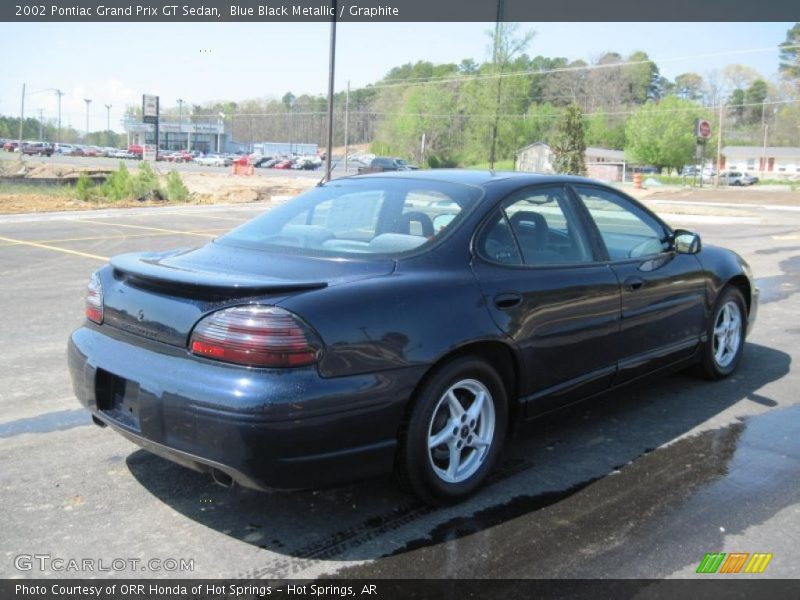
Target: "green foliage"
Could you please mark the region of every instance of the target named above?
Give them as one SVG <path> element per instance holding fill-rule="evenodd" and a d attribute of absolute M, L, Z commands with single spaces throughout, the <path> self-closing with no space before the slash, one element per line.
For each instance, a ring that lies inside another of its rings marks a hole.
<path fill-rule="evenodd" d="M 132 177 L 129 192 L 131 197 L 138 200 L 153 199 L 159 199 L 164 198 L 159 186 L 158 177 L 148 161 L 141 161 L 138 168 L 138 173 Z"/>
<path fill-rule="evenodd" d="M 627 160 L 636 164 L 644 164 L 679 169 L 692 162 L 696 144 L 694 133 L 694 119 L 705 115 L 703 108 L 694 103 L 673 96 L 656 103 L 651 102 L 639 108 L 630 118 L 627 124 L 625 153 Z"/>
<path fill-rule="evenodd" d="M 586 143 L 585 145 L 583 119 L 580 107 L 575 103 L 568 106 L 558 126 L 558 133 L 555 143 L 551 146 L 554 155 L 553 166 L 557 172 L 578 175 L 586 175 L 585 157 Z"/>
<path fill-rule="evenodd" d="M 83 171 L 79 176 L 75 188 L 75 194 L 78 199 L 84 201 L 88 201 L 92 199 L 95 193 L 95 187 L 93 181 Z"/>
<path fill-rule="evenodd" d="M 166 177 L 166 191 L 167 199 L 171 201 L 177 201 L 182 202 L 188 200 L 189 192 L 177 171 L 170 171 Z"/>
<path fill-rule="evenodd" d="M 131 192 L 131 176 L 125 164 L 120 162 L 118 170 L 113 172 L 108 178 L 101 188 L 101 192 L 106 199 L 114 202 L 130 198 Z"/>
<path fill-rule="evenodd" d="M 780 52 L 780 57 L 779 70 L 783 78 L 790 82 L 794 82 L 799 92 L 800 90 L 800 48 L 800 23 L 796 23 L 793 27 L 787 31 L 786 40 L 779 46 Z"/>

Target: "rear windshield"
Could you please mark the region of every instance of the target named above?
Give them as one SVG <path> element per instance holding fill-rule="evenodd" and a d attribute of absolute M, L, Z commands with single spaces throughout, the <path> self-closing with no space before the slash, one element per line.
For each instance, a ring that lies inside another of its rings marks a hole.
<path fill-rule="evenodd" d="M 310 190 L 240 226 L 218 239 L 217 243 L 298 254 L 311 254 L 328 256 L 389 255 L 393 256 L 429 247 L 457 226 L 482 195 L 481 188 L 451 183 L 409 179 L 374 178 L 337 180 Z"/>

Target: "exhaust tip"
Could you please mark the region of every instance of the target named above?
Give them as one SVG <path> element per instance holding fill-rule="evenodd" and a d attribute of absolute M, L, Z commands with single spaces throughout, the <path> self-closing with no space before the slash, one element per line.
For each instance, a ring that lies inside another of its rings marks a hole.
<path fill-rule="evenodd" d="M 211 470 L 211 475 L 214 482 L 219 485 L 226 488 L 230 488 L 234 485 L 234 481 L 232 477 L 226 473 L 218 469 L 215 468 Z"/>

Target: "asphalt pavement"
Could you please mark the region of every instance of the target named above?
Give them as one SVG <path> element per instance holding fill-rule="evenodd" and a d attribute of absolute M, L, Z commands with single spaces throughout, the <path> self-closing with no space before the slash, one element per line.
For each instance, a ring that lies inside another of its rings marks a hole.
<path fill-rule="evenodd" d="M 208 207 L 173 207 L 0 217 L 0 342 L 0 502 L 5 510 L 0 525 L 0 577 L 206 577 L 303 578 L 327 575 L 346 577 L 693 577 L 706 552 L 760 552 L 774 554 L 764 574 L 731 577 L 799 577 L 800 569 L 800 415 L 798 361 L 800 357 L 800 211 L 747 209 L 746 215 L 685 215 L 669 212 L 670 223 L 699 231 L 705 244 L 719 244 L 738 250 L 751 264 L 762 289 L 762 306 L 738 373 L 728 380 L 711 384 L 684 372 L 610 395 L 524 426 L 504 453 L 490 484 L 471 500 L 450 508 L 432 509 L 397 491 L 389 477 L 327 490 L 265 493 L 216 486 L 209 478 L 146 453 L 109 430 L 95 427 L 73 397 L 65 360 L 66 339 L 83 321 L 83 292 L 90 274 L 111 256 L 122 252 L 196 246 L 263 211 L 261 204 Z M 120 568 L 106 571 L 62 571 L 52 560 L 20 562 L 20 554 L 66 559 L 121 559 Z M 184 570 L 164 567 L 164 559 L 184 560 Z"/>

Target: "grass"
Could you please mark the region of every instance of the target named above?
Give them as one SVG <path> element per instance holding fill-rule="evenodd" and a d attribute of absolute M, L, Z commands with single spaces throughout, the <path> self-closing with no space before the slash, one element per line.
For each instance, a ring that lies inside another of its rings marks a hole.
<path fill-rule="evenodd" d="M 506 171 L 511 171 L 515 170 L 514 159 L 508 159 L 502 160 L 495 161 L 495 170 Z M 466 166 L 467 169 L 482 170 L 487 170 L 491 167 L 488 162 Z"/>
<path fill-rule="evenodd" d="M 74 190 L 71 186 L 65 185 L 42 185 L 22 183 L 5 183 L 0 180 L 0 194 L 5 195 L 39 195 L 59 197 L 70 197 L 74 196 Z"/>

